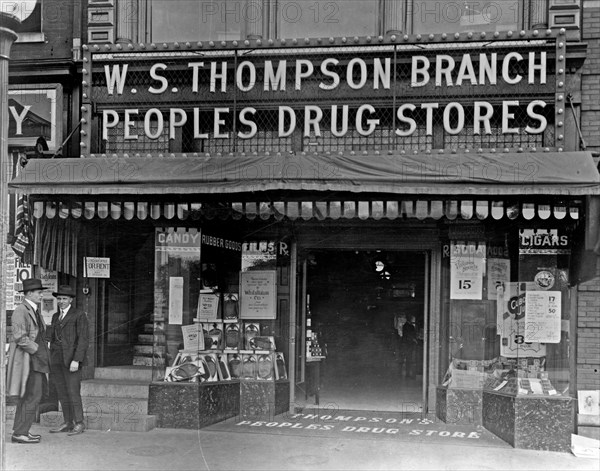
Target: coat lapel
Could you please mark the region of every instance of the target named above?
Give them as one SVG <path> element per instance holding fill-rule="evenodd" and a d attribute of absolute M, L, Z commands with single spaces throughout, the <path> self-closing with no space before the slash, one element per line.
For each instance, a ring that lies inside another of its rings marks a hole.
<path fill-rule="evenodd" d="M 72 317 L 75 313 L 75 308 L 71 307 L 70 307 L 62 321 L 60 321 L 63 325 L 67 323 Z M 60 320 L 60 309 L 58 313 L 58 317 Z"/>
<path fill-rule="evenodd" d="M 27 301 L 23 301 L 23 303 L 27 309 L 27 311 L 30 316 L 34 322 L 37 327 L 38 322 L 37 319 L 37 317 L 35 311 L 31 305 Z"/>

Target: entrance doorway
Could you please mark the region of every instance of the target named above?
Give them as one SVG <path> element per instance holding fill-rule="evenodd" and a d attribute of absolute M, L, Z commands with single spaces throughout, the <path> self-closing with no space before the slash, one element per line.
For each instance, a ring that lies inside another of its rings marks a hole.
<path fill-rule="evenodd" d="M 426 279 L 426 253 L 413 251 L 363 251 L 319 250 L 308 253 L 306 286 L 307 300 L 307 316 L 310 320 L 312 329 L 326 346 L 327 358 L 320 364 L 320 406 L 354 410 L 378 410 L 420 413 L 423 409 L 423 363 L 424 342 L 423 333 L 426 322 L 425 304 L 427 284 Z M 412 319 L 414 327 L 403 325 Z"/>
<path fill-rule="evenodd" d="M 154 252 L 154 227 L 150 225 L 117 222 L 108 222 L 103 229 L 107 235 L 101 241 L 100 254 L 110 259 L 110 279 L 97 279 L 98 312 L 96 330 L 97 354 L 96 365 L 100 367 L 119 366 L 152 366 L 154 352 L 152 330 L 152 321 L 154 298 L 153 260 Z"/>

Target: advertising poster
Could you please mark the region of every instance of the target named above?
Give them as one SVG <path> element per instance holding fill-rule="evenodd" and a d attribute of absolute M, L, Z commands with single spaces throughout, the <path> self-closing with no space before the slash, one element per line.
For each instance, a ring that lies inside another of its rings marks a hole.
<path fill-rule="evenodd" d="M 525 342 L 559 343 L 561 335 L 561 291 L 527 291 L 525 298 Z"/>
<path fill-rule="evenodd" d="M 183 325 L 184 319 L 186 324 L 190 323 L 198 308 L 198 302 L 200 269 L 201 235 L 199 231 L 192 228 L 186 229 L 156 228 L 155 238 L 154 273 L 154 317 L 167 320 L 169 324 Z"/>
<path fill-rule="evenodd" d="M 15 306 L 15 299 L 14 297 L 16 292 L 15 287 L 15 283 L 16 263 L 18 260 L 13 251 L 10 245 L 7 245 L 5 250 L 6 264 L 6 275 L 7 283 L 5 284 L 6 290 L 5 294 L 6 298 L 6 310 L 14 310 Z"/>
<path fill-rule="evenodd" d="M 505 291 L 509 289 L 509 284 L 497 286 L 496 291 L 496 315 L 497 335 L 502 336 L 503 334 L 504 314 L 506 311 L 506 307 L 504 299 Z"/>
<path fill-rule="evenodd" d="M 568 269 L 568 259 L 570 252 L 570 241 L 568 235 L 557 229 L 521 229 L 519 236 L 519 278 L 521 282 L 521 291 L 525 291 L 525 327 L 524 340 L 528 341 L 548 343 L 560 343 L 563 325 L 568 329 L 568 322 L 562 323 L 563 303 L 567 298 L 566 294 L 568 289 Z"/>
<path fill-rule="evenodd" d="M 22 282 L 27 279 L 32 278 L 33 265 L 23 264 L 21 261 L 14 253 L 11 247 L 7 245 L 6 249 L 7 265 L 6 277 L 7 281 L 6 286 L 6 310 L 12 310 L 23 301 L 24 297 L 22 292 L 19 291 L 22 289 Z"/>
<path fill-rule="evenodd" d="M 214 294 L 201 293 L 199 296 L 197 314 L 197 318 L 201 320 L 215 320 L 218 318 L 219 296 Z"/>
<path fill-rule="evenodd" d="M 242 258 L 241 269 L 242 271 L 255 270 L 261 270 L 275 269 L 277 260 L 277 243 L 273 241 L 258 241 L 254 242 L 244 242 L 242 246 Z"/>
<path fill-rule="evenodd" d="M 482 300 L 483 280 L 485 264 L 486 248 L 485 243 L 458 243 L 452 242 L 451 247 L 450 261 L 451 275 L 451 287 L 450 298 L 454 300 Z"/>
<path fill-rule="evenodd" d="M 276 319 L 276 271 L 271 270 L 265 271 L 253 271 L 241 272 L 240 277 L 241 319 Z"/>
<path fill-rule="evenodd" d="M 492 258 L 487 259 L 487 292 L 488 300 L 496 300 L 496 291 L 499 286 L 506 286 L 510 281 L 510 259 Z"/>
<path fill-rule="evenodd" d="M 201 323 L 194 323 L 196 324 L 186 325 L 181 327 L 183 336 L 184 351 L 201 351 L 205 348 L 203 331 Z"/>
<path fill-rule="evenodd" d="M 40 278 L 42 281 L 42 285 L 46 287 L 43 294 L 41 305 L 41 312 L 46 324 L 51 324 L 52 315 L 58 310 L 57 299 L 51 294 L 57 291 L 58 287 L 58 272 L 41 268 L 40 269 Z"/>
<path fill-rule="evenodd" d="M 100 257 L 85 257 L 84 272 L 84 277 L 91 278 L 110 278 L 110 258 Z"/>
<path fill-rule="evenodd" d="M 599 416 L 600 414 L 600 390 L 577 390 L 578 400 L 578 413 L 586 415 Z"/>
<path fill-rule="evenodd" d="M 503 307 L 501 317 L 498 321 L 501 333 L 500 355 L 509 358 L 523 358 L 525 357 L 538 358 L 546 356 L 546 346 L 538 342 L 526 342 L 525 335 L 526 326 L 525 315 L 525 292 L 519 292 L 519 283 L 508 283 L 505 290 L 498 290 L 502 294 L 502 298 L 498 297 L 498 305 Z"/>
<path fill-rule="evenodd" d="M 183 323 L 183 292 L 184 282 L 183 277 L 169 277 L 169 318 L 169 324 L 180 325 Z"/>

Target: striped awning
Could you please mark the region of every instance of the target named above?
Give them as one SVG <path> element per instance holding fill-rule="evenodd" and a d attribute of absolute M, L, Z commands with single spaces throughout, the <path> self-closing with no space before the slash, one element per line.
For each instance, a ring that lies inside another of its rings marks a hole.
<path fill-rule="evenodd" d="M 135 200 L 160 195 L 166 200 L 176 200 L 176 195 L 194 195 L 189 198 L 200 199 L 201 195 L 221 197 L 229 194 L 229 200 L 242 199 L 241 194 L 251 195 L 270 192 L 335 192 L 339 193 L 395 195 L 390 198 L 426 198 L 485 199 L 502 199 L 512 195 L 526 201 L 535 195 L 547 197 L 600 195 L 600 176 L 590 152 L 554 152 L 430 154 L 407 155 L 374 151 L 361 154 L 353 152 L 336 155 L 302 153 L 291 155 L 272 154 L 154 158 L 108 156 L 80 159 L 33 159 L 9 185 L 9 191 L 37 195 L 69 195 L 73 198 Z M 270 197 L 249 196 L 253 198 L 274 199 Z M 356 196 L 357 201 L 366 197 Z"/>
<path fill-rule="evenodd" d="M 483 220 L 490 218 L 496 220 L 506 219 L 514 220 L 520 217 L 526 220 L 537 218 L 544 220 L 552 218 L 557 220 L 570 219 L 575 220 L 579 219 L 582 208 L 580 199 L 563 203 L 545 204 L 530 202 L 522 203 L 500 200 L 476 200 L 466 199 L 434 200 L 404 199 L 402 200 L 368 200 L 300 201 L 197 203 L 175 203 L 128 201 L 85 201 L 81 202 L 39 201 L 33 203 L 33 215 L 37 218 L 69 218 L 89 220 L 93 219 L 156 220 L 163 218 L 169 220 L 232 219 L 237 220 L 244 218 L 251 220 L 257 219 L 296 220 L 353 219 L 372 220 L 407 218 L 423 220 L 428 218 L 437 219 L 444 217 L 448 219 Z"/>

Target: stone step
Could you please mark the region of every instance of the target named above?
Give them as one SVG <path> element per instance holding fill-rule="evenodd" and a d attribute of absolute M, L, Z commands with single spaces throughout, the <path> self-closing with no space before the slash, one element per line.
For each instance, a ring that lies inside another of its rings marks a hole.
<path fill-rule="evenodd" d="M 158 334 L 139 334 L 138 337 L 138 342 L 141 344 L 147 344 L 152 345 L 153 343 L 162 345 L 165 343 L 166 339 L 165 335 L 162 333 Z"/>
<path fill-rule="evenodd" d="M 127 333 L 123 333 L 111 332 L 111 333 L 107 335 L 107 342 L 110 344 L 125 344 L 129 342 L 129 334 Z"/>
<path fill-rule="evenodd" d="M 144 366 L 151 367 L 153 366 L 157 368 L 164 368 L 166 363 L 164 359 L 160 358 L 154 358 L 145 356 L 135 355 L 133 361 L 133 366 Z"/>
<path fill-rule="evenodd" d="M 131 380 L 152 382 L 152 368 L 143 366 L 135 367 L 131 365 L 120 365 L 122 366 L 117 366 L 96 368 L 94 372 L 94 379 L 117 380 Z"/>
<path fill-rule="evenodd" d="M 151 355 L 164 356 L 166 349 L 166 345 L 134 345 L 134 353 L 141 355 Z"/>
<path fill-rule="evenodd" d="M 138 414 L 137 416 L 133 415 L 110 413 L 105 414 L 92 411 L 87 411 L 84 415 L 84 421 L 86 428 L 91 430 L 112 431 L 146 432 L 156 427 L 156 416 L 152 415 Z M 40 420 L 40 425 L 50 428 L 56 427 L 62 423 L 63 419 L 62 413 L 58 412 L 48 412 L 41 415 Z"/>
<path fill-rule="evenodd" d="M 148 399 L 149 394 L 149 381 L 123 380 L 107 379 L 95 379 L 91 380 L 82 381 L 81 386 L 81 396 L 109 397 L 142 398 Z"/>
<path fill-rule="evenodd" d="M 8 405 L 7 403 L 6 408 L 6 420 L 13 420 L 15 416 L 16 410 L 16 405 Z"/>
<path fill-rule="evenodd" d="M 148 400 L 144 398 L 114 397 L 106 397 L 84 396 L 82 399 L 85 415 L 112 414 L 116 417 L 120 416 L 135 417 L 148 414 Z"/>
<path fill-rule="evenodd" d="M 591 438 L 596 440 L 600 440 L 600 427 L 590 426 L 578 426 L 578 429 L 577 434 L 584 437 Z"/>
<path fill-rule="evenodd" d="M 150 333 L 150 334 L 155 332 L 159 334 L 161 333 L 164 334 L 164 327 L 156 326 L 152 323 L 145 323 L 143 329 L 144 333 Z"/>

